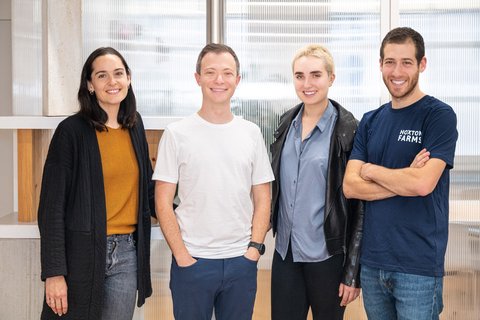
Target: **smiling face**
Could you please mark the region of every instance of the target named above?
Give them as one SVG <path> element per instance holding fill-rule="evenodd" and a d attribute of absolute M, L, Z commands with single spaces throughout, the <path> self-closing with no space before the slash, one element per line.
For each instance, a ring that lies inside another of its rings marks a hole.
<path fill-rule="evenodd" d="M 198 84 L 201 88 L 203 96 L 203 105 L 222 105 L 229 104 L 231 99 L 240 80 L 240 76 L 236 73 L 236 64 L 234 58 L 230 53 L 226 52 L 219 53 L 209 52 L 202 58 L 200 74 L 195 72 L 195 77 Z"/>
<path fill-rule="evenodd" d="M 88 88 L 90 92 L 94 91 L 99 104 L 104 110 L 112 108 L 119 108 L 121 103 L 127 95 L 130 82 L 130 75 L 128 75 L 120 58 L 112 54 L 106 54 L 95 59 L 92 65 L 92 70 L 91 79 L 88 83 Z"/>
<path fill-rule="evenodd" d="M 311 106 L 326 107 L 328 100 L 328 94 L 329 88 L 333 83 L 335 76 L 333 73 L 328 74 L 325 63 L 323 59 L 313 56 L 302 56 L 295 61 L 293 65 L 294 85 L 297 95 L 306 106 Z"/>
<path fill-rule="evenodd" d="M 426 66 L 426 58 L 424 57 L 418 62 L 415 55 L 416 54 L 415 47 L 412 41 L 408 41 L 400 44 L 394 43 L 388 43 L 384 48 L 384 58 L 380 62 L 380 67 L 382 74 L 383 80 L 389 91 L 392 97 L 392 104 L 394 108 L 403 107 L 408 106 L 420 99 L 423 95 L 419 88 L 418 82 L 420 73 L 424 71 Z"/>

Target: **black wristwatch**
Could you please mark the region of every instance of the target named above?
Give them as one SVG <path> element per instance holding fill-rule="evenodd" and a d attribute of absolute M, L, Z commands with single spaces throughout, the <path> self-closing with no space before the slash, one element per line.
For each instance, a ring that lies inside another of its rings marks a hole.
<path fill-rule="evenodd" d="M 251 241 L 250 241 L 248 245 L 248 249 L 249 247 L 253 247 L 257 249 L 260 255 L 263 255 L 265 252 L 265 245 L 263 243 L 259 243 Z"/>

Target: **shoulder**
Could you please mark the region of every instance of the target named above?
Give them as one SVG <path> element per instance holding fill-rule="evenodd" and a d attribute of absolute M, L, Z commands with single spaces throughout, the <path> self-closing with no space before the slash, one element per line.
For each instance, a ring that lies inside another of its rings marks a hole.
<path fill-rule="evenodd" d="M 191 127 L 196 123 L 195 118 L 195 113 L 191 115 L 187 116 L 184 118 L 177 121 L 171 123 L 166 126 L 166 130 L 173 132 L 186 130 Z"/>
<path fill-rule="evenodd" d="M 337 121 L 341 124 L 347 127 L 349 127 L 356 128 L 358 125 L 358 121 L 353 114 L 337 102 L 335 100 L 329 99 L 334 107 L 337 111 L 338 119 Z"/>
<path fill-rule="evenodd" d="M 280 122 L 287 121 L 288 121 L 294 118 L 302 107 L 303 103 L 301 103 L 297 105 L 290 109 L 289 109 L 280 116 Z"/>
<path fill-rule="evenodd" d="M 248 120 L 246 120 L 240 117 L 236 117 L 234 118 L 235 124 L 231 128 L 237 132 L 242 134 L 243 135 L 248 136 L 256 140 L 258 139 L 262 139 L 263 141 L 263 135 L 259 126 L 256 124 Z"/>
<path fill-rule="evenodd" d="M 426 110 L 427 112 L 438 113 L 443 113 L 448 114 L 451 116 L 455 116 L 455 113 L 452 107 L 444 102 L 432 96 L 425 96 L 425 97 L 422 101 L 422 108 Z"/>
<path fill-rule="evenodd" d="M 361 123 L 370 123 L 374 121 L 383 116 L 384 116 L 385 112 L 389 110 L 387 109 L 390 108 L 390 103 L 386 103 L 378 108 L 367 112 L 362 116 Z"/>
<path fill-rule="evenodd" d="M 92 127 L 84 117 L 79 114 L 75 114 L 68 117 L 62 121 L 60 122 L 55 131 L 56 133 L 61 134 L 75 134 L 79 132 L 84 132 L 90 130 L 88 129 L 93 129 Z"/>

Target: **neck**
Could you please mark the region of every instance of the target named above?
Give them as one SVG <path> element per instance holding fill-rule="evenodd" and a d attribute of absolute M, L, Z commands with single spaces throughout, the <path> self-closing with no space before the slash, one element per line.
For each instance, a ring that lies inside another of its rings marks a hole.
<path fill-rule="evenodd" d="M 204 104 L 198 112 L 198 115 L 208 122 L 216 124 L 224 124 L 229 122 L 233 119 L 233 115 L 230 109 L 230 105 L 208 105 L 208 106 Z"/>
<path fill-rule="evenodd" d="M 118 119 L 119 106 L 101 106 L 103 110 L 107 113 L 107 120 L 105 124 L 107 126 L 115 129 L 119 127 L 120 125 L 118 122 L 117 117 Z"/>
<path fill-rule="evenodd" d="M 326 100 L 326 101 L 319 104 L 311 105 L 304 104 L 303 117 L 303 118 L 320 119 L 328 106 L 328 100 Z"/>
<path fill-rule="evenodd" d="M 395 109 L 399 109 L 407 107 L 413 104 L 418 101 L 426 95 L 420 90 L 415 90 L 415 91 L 410 94 L 410 95 L 398 98 L 392 97 L 392 108 Z"/>

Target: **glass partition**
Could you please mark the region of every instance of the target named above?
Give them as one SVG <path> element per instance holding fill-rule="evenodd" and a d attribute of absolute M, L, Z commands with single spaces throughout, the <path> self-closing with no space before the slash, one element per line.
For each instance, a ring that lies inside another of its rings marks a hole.
<path fill-rule="evenodd" d="M 195 112 L 200 106 L 201 101 L 200 92 L 194 78 L 196 59 L 199 52 L 205 44 L 206 38 L 206 2 L 202 0 L 171 1 L 165 0 L 140 0 L 136 1 L 120 0 L 84 0 L 83 18 L 84 50 L 84 59 L 96 48 L 102 46 L 112 46 L 121 52 L 132 70 L 132 85 L 136 94 L 139 112 L 144 115 L 181 116 Z"/>
<path fill-rule="evenodd" d="M 333 54 L 336 66 L 336 79 L 330 91 L 330 98 L 336 100 L 360 118 L 364 112 L 379 105 L 380 97 L 380 78 L 378 70 L 378 51 L 380 32 L 380 0 L 364 1 L 360 2 L 335 0 L 323 1 L 285 1 L 277 2 L 263 1 L 229 0 L 226 4 L 225 42 L 235 50 L 239 56 L 241 66 L 242 80 L 234 97 L 233 108 L 235 112 L 256 123 L 262 128 L 267 145 L 273 141 L 272 135 L 277 125 L 279 116 L 288 109 L 299 103 L 293 87 L 291 63 L 296 50 L 308 44 L 317 43 L 326 45 Z"/>

